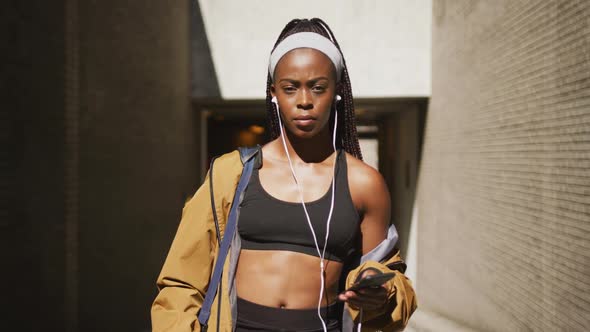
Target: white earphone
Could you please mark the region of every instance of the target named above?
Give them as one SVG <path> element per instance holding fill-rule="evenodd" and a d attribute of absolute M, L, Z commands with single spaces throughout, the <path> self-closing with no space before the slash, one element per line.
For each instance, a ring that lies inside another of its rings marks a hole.
<path fill-rule="evenodd" d="M 340 95 L 336 94 L 334 98 L 334 103 L 335 121 L 333 133 L 333 147 L 335 152 L 336 150 L 336 142 L 337 124 L 338 119 L 337 106 L 338 102 L 340 102 L 342 98 L 341 97 Z"/>
<path fill-rule="evenodd" d="M 324 291 L 324 286 L 325 282 L 324 275 L 325 270 L 324 259 L 329 234 L 331 219 L 334 207 L 335 187 L 335 175 L 337 159 L 336 141 L 337 123 L 338 119 L 337 112 L 337 103 L 342 99 L 339 95 L 335 95 L 334 100 L 335 121 L 333 133 L 333 148 L 335 152 L 335 158 L 333 168 L 333 175 L 331 189 L 331 201 L 330 208 L 326 224 L 326 232 L 323 250 L 320 249 L 314 229 L 304 201 L 303 194 L 301 189 L 287 148 L 284 131 L 282 124 L 278 102 L 276 96 L 272 97 L 271 102 L 275 104 L 279 124 L 280 134 L 285 152 L 287 156 L 292 175 L 297 187 L 301 203 L 303 207 L 314 241 L 315 246 L 320 260 L 320 279 L 321 281 L 318 305 L 318 317 L 320 318 L 324 331 L 327 332 L 327 327 L 325 322 L 321 315 L 321 304 Z"/>

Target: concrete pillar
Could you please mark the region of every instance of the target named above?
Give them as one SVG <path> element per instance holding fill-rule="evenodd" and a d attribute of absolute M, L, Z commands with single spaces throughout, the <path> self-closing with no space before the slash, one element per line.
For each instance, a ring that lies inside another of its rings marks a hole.
<path fill-rule="evenodd" d="M 184 202 L 196 189 L 199 171 L 197 167 L 198 145 L 194 118 L 190 106 L 190 5 L 187 1 L 171 2 L 93 1 L 80 3 L 80 73 L 81 81 L 80 141 L 79 280 L 79 328 L 84 331 L 131 330 L 150 329 L 149 307 L 156 293 L 155 281 L 177 227 Z"/>
<path fill-rule="evenodd" d="M 149 308 L 156 292 L 155 281 L 178 224 L 185 199 L 195 191 L 200 170 L 196 161 L 199 154 L 197 123 L 190 106 L 190 2 L 85 1 L 67 0 L 59 2 L 10 2 L 3 5 L 2 17 L 6 63 L 2 84 L 9 98 L 3 98 L 0 116 L 2 180 L 1 226 L 3 303 L 9 310 L 2 323 L 7 330 L 96 331 L 144 331 L 150 328 Z"/>

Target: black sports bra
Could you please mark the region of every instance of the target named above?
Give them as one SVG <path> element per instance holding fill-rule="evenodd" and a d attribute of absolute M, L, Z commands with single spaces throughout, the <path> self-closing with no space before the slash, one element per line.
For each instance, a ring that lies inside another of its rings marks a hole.
<path fill-rule="evenodd" d="M 268 194 L 260 184 L 258 169 L 254 169 L 241 205 L 238 229 L 242 242 L 242 249 L 265 250 L 284 250 L 298 252 L 318 256 L 314 241 L 301 202 L 288 202 L 277 199 Z M 334 207 L 325 257 L 325 259 L 343 262 L 356 250 L 355 246 L 359 230 L 360 218 L 351 198 L 348 184 L 346 155 L 339 149 L 336 166 Z M 320 199 L 310 202 L 305 202 L 321 251 L 325 240 L 326 223 L 330 207 L 331 193 L 331 185 L 329 189 Z"/>

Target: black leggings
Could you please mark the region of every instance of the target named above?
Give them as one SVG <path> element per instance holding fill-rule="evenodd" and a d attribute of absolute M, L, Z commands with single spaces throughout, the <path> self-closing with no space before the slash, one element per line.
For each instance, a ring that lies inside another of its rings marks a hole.
<path fill-rule="evenodd" d="M 317 314 L 317 309 L 284 309 L 264 306 L 244 300 L 238 297 L 237 302 L 237 317 L 236 332 L 267 331 L 323 332 L 322 324 Z M 340 303 L 335 303 L 321 309 L 322 316 L 326 324 L 329 332 L 340 332 L 340 320 L 342 316 L 343 305 Z"/>

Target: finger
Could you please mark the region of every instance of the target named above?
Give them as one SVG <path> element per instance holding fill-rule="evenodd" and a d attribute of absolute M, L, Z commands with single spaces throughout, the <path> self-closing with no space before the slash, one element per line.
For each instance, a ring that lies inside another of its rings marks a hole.
<path fill-rule="evenodd" d="M 387 292 L 382 288 L 369 290 L 367 289 L 362 291 L 348 291 L 340 294 L 339 297 L 340 300 L 348 303 L 354 307 L 373 308 L 378 308 L 382 307 L 387 300 Z"/>
<path fill-rule="evenodd" d="M 378 309 L 383 307 L 383 304 L 373 303 L 367 303 L 359 301 L 356 301 L 352 300 L 354 301 L 349 301 L 347 302 L 349 306 L 355 309 L 364 308 L 362 309 L 371 310 Z"/>
<path fill-rule="evenodd" d="M 358 296 L 358 293 L 354 291 L 347 291 L 344 293 L 347 298 L 354 298 Z"/>
<path fill-rule="evenodd" d="M 385 301 L 386 298 L 387 300 L 388 294 L 385 292 L 377 292 L 373 293 L 359 293 L 355 298 L 362 301 L 372 301 L 373 299 L 376 301 Z"/>
<path fill-rule="evenodd" d="M 379 292 L 381 293 L 371 294 L 372 295 L 364 294 L 358 294 L 356 297 L 352 298 L 354 301 L 362 303 L 373 304 L 379 304 L 379 305 L 384 303 L 387 302 L 387 293 L 383 292 Z"/>
<path fill-rule="evenodd" d="M 359 294 L 365 294 L 371 296 L 376 296 L 381 294 L 385 294 L 387 293 L 387 289 L 383 287 L 376 287 L 374 288 L 367 288 L 361 289 L 356 292 Z"/>
<path fill-rule="evenodd" d="M 357 301 L 358 301 L 370 303 L 383 303 L 388 300 L 386 295 L 381 295 L 379 296 L 359 296 L 354 299 Z"/>
<path fill-rule="evenodd" d="M 351 298 L 355 298 L 358 296 L 355 292 L 351 291 L 345 291 L 338 296 L 341 301 L 347 301 Z"/>
<path fill-rule="evenodd" d="M 338 295 L 338 299 L 341 301 L 348 301 L 349 297 L 350 296 L 348 296 L 344 293 L 342 293 Z"/>
<path fill-rule="evenodd" d="M 377 306 L 382 305 L 386 302 L 387 298 L 378 298 L 372 297 L 374 298 L 361 298 L 349 299 L 348 302 L 352 302 L 362 307 L 369 306 Z"/>

